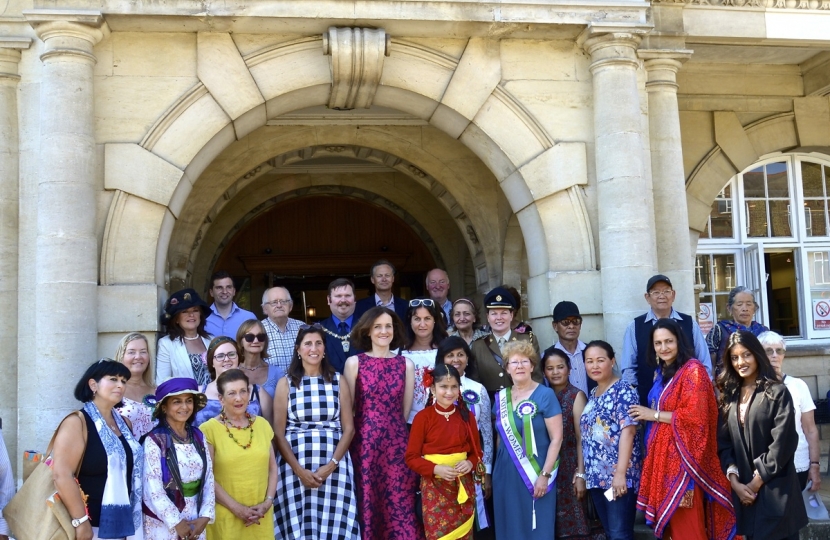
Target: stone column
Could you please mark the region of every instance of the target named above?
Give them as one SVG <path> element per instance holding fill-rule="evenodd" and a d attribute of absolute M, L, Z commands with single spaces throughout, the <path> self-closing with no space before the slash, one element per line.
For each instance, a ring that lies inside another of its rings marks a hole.
<path fill-rule="evenodd" d="M 28 376 L 19 381 L 21 443 L 38 448 L 44 447 L 52 430 L 60 417 L 78 406 L 72 395 L 75 384 L 87 366 L 97 359 L 97 290 L 98 246 L 95 232 L 96 214 L 96 156 L 94 135 L 93 88 L 94 47 L 102 38 L 102 15 L 96 12 L 70 12 L 49 10 L 27 12 L 26 16 L 43 42 L 40 106 L 40 166 L 38 176 L 36 263 L 35 321 L 38 343 L 26 358 Z"/>
<path fill-rule="evenodd" d="M 631 320 L 645 310 L 643 296 L 647 280 L 653 274 L 655 259 L 655 240 L 650 208 L 653 203 L 650 183 L 644 172 L 643 125 L 637 81 L 638 60 L 636 54 L 640 38 L 628 32 L 612 32 L 587 37 L 583 46 L 592 58 L 594 123 L 601 276 L 605 337 L 616 348 L 621 348 L 624 330 Z"/>
<path fill-rule="evenodd" d="M 3 433 L 10 456 L 17 456 L 17 393 L 18 275 L 18 262 L 19 144 L 17 93 L 19 79 L 18 64 L 21 58 L 20 50 L 28 48 L 31 42 L 29 38 L 6 38 L 0 38 L 0 277 L 0 351 L 4 351 L 0 359 L 0 371 L 4 374 L 0 379 L 0 417 L 3 421 Z M 12 463 L 14 467 L 19 460 Z"/>
<path fill-rule="evenodd" d="M 676 74 L 683 62 L 691 56 L 691 50 L 674 50 L 640 49 L 639 56 L 644 60 L 648 78 L 646 89 L 648 93 L 649 127 L 657 257 L 657 267 L 660 272 L 671 278 L 677 294 L 675 306 L 680 312 L 695 314 L 694 290 L 694 263 L 689 236 L 688 210 L 685 201 L 685 183 L 678 107 Z"/>

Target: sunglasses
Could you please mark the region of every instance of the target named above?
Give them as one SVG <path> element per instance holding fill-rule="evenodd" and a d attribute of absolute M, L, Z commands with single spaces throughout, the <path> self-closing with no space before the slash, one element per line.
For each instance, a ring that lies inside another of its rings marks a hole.
<path fill-rule="evenodd" d="M 251 333 L 246 333 L 243 337 L 247 343 L 252 343 L 256 340 L 264 343 L 268 336 L 264 333 L 253 334 Z"/>
<path fill-rule="evenodd" d="M 432 299 L 414 299 L 409 301 L 409 307 L 417 307 L 421 306 L 428 307 L 433 307 L 436 305 Z"/>
<path fill-rule="evenodd" d="M 300 325 L 300 330 L 306 331 L 311 329 L 316 330 L 322 331 L 323 329 L 322 325 L 318 323 L 315 323 L 310 325 L 306 324 Z"/>

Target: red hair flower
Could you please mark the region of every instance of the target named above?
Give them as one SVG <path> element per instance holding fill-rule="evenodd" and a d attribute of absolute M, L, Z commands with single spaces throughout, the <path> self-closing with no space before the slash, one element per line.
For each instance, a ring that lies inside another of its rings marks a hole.
<path fill-rule="evenodd" d="M 426 388 L 430 388 L 434 383 L 434 379 L 433 375 L 434 369 L 425 369 L 423 377 L 423 386 Z"/>

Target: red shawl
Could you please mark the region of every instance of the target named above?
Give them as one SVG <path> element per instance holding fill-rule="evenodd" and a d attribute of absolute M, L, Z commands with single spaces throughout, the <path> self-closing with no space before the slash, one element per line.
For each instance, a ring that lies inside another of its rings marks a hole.
<path fill-rule="evenodd" d="M 714 540 L 729 540 L 735 536 L 736 521 L 731 499 L 730 484 L 720 468 L 717 450 L 717 428 L 718 412 L 713 387 L 705 368 L 698 360 L 691 359 L 679 370 L 665 388 L 660 398 L 659 410 L 673 412 L 672 424 L 660 423 L 654 425 L 647 449 L 647 455 L 642 472 L 637 507 L 645 513 L 647 522 L 652 526 L 656 537 L 662 538 L 664 530 L 691 482 L 701 488 L 705 495 L 708 537 Z"/>

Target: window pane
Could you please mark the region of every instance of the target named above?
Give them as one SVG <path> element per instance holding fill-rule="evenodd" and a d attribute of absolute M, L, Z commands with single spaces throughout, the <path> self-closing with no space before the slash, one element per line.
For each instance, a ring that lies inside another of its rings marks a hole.
<path fill-rule="evenodd" d="M 822 177 L 821 170 L 821 166 L 817 164 L 806 162 L 801 162 L 802 179 L 804 195 L 806 197 L 824 197 Z"/>
<path fill-rule="evenodd" d="M 790 207 L 789 200 L 769 200 L 770 210 L 770 216 L 772 228 L 772 237 L 787 237 L 792 236 L 790 225 Z"/>
<path fill-rule="evenodd" d="M 710 277 L 710 255 L 696 255 L 695 274 L 695 282 L 696 288 L 702 286 L 701 292 L 711 292 Z"/>
<path fill-rule="evenodd" d="M 711 220 L 711 238 L 733 238 L 732 200 L 718 200 L 716 199 L 712 205 Z"/>
<path fill-rule="evenodd" d="M 789 197 L 788 181 L 788 177 L 785 163 L 774 163 L 766 165 L 767 173 L 768 197 Z"/>
<path fill-rule="evenodd" d="M 808 252 L 808 269 L 810 288 L 810 296 L 811 300 L 810 307 L 813 324 L 813 328 L 817 330 L 826 330 L 830 329 L 830 313 L 828 309 L 830 306 L 830 252 L 826 251 L 817 251 L 815 252 Z"/>
<path fill-rule="evenodd" d="M 825 199 L 820 200 L 807 200 L 804 205 L 806 233 L 808 237 L 821 236 L 827 236 Z"/>
<path fill-rule="evenodd" d="M 746 202 L 746 210 L 748 225 L 747 237 L 767 237 L 767 225 L 766 202 L 762 200 L 750 200 Z"/>
<path fill-rule="evenodd" d="M 762 167 L 743 174 L 744 189 L 745 197 L 756 197 L 765 198 L 766 196 L 764 185 L 764 178 L 763 167 Z"/>
<path fill-rule="evenodd" d="M 728 292 L 736 286 L 735 273 L 735 264 L 734 255 L 730 254 L 713 255 L 713 264 L 715 292 Z"/>

